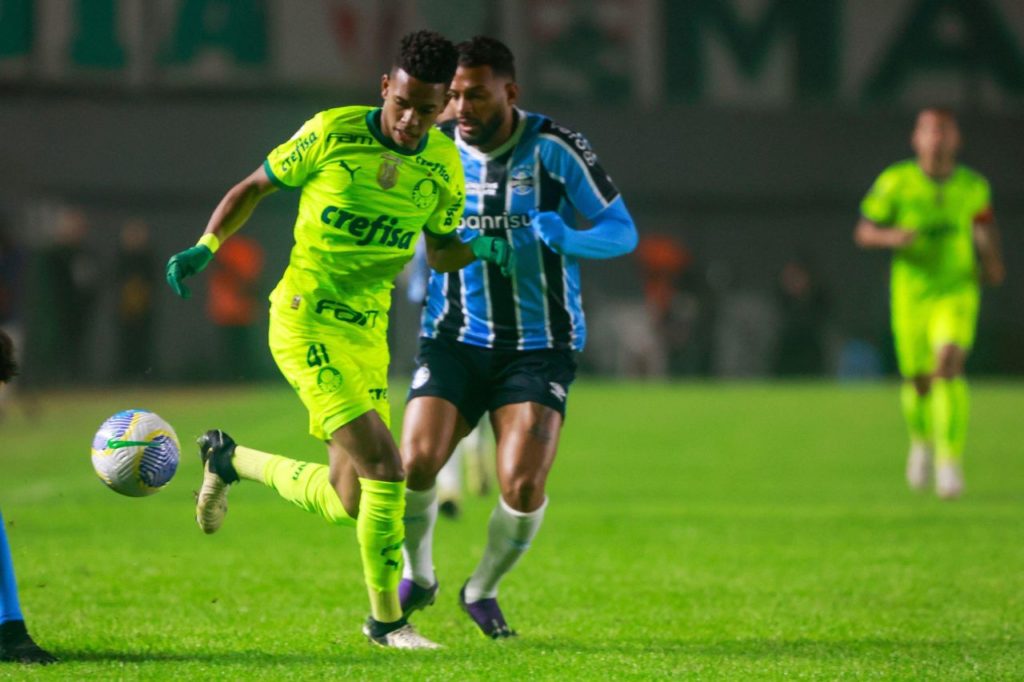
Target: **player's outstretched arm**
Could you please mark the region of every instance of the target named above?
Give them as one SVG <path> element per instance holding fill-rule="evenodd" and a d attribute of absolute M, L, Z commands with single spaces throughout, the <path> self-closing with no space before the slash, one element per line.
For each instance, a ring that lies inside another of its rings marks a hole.
<path fill-rule="evenodd" d="M 440 236 L 425 231 L 427 261 L 431 268 L 438 272 L 452 272 L 460 269 L 477 259 L 493 263 L 499 266 L 503 275 L 510 277 L 515 268 L 515 253 L 509 241 L 493 237 L 480 236 L 467 243 L 463 242 L 453 234 Z"/>
<path fill-rule="evenodd" d="M 997 224 L 989 212 L 985 220 L 975 220 L 973 227 L 973 238 L 981 267 L 981 274 L 984 282 L 992 286 L 998 286 L 1002 284 L 1005 278 L 1005 267 L 1002 255 L 1001 239 Z"/>
<path fill-rule="evenodd" d="M 214 210 L 203 234 L 196 245 L 172 256 L 166 265 L 166 278 L 172 289 L 183 298 L 189 298 L 191 293 L 183 280 L 202 271 L 209 263 L 222 242 L 245 224 L 261 199 L 277 189 L 262 166 L 228 191 Z"/>
<path fill-rule="evenodd" d="M 592 228 L 585 230 L 576 230 L 569 227 L 557 212 L 531 210 L 529 213 L 532 227 L 547 246 L 557 253 L 576 258 L 607 259 L 627 254 L 636 248 L 638 241 L 638 234 L 633 220 L 620 196 L 594 217 Z"/>
<path fill-rule="evenodd" d="M 865 218 L 861 218 L 856 227 L 854 234 L 854 241 L 860 247 L 866 249 L 898 249 L 909 245 L 916 238 L 916 232 L 893 226 L 881 226 Z"/>

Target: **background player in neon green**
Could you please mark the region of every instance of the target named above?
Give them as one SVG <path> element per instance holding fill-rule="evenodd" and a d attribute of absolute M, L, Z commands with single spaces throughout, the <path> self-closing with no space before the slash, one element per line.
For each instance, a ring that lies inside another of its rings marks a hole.
<path fill-rule="evenodd" d="M 421 231 L 426 233 L 427 257 L 433 268 L 450 272 L 481 257 L 508 271 L 514 258 L 506 243 L 484 237 L 464 245 L 453 233 L 461 217 L 464 194 L 463 173 L 455 145 L 432 125 L 444 108 L 457 59 L 453 45 L 437 33 L 421 31 L 404 37 L 394 68 L 381 78 L 382 107 L 344 107 L 321 112 L 305 123 L 292 138 L 272 151 L 260 168 L 230 190 L 217 206 L 198 244 L 170 258 L 167 268 L 168 283 L 184 298 L 190 294 L 181 280 L 204 269 L 221 243 L 243 225 L 261 199 L 279 188 L 301 188 L 294 244 L 284 276 L 271 295 L 270 346 L 277 365 L 310 412 L 309 433 L 327 444 L 329 466 L 293 460 L 241 446 L 219 429 L 206 432 L 199 441 L 205 475 L 196 506 L 197 522 L 206 533 L 217 532 L 224 518 L 228 485 L 242 478 L 259 481 L 275 489 L 281 496 L 335 524 L 356 526 L 372 613 L 362 631 L 373 643 L 400 648 L 436 648 L 403 619 L 398 597 L 403 526 L 405 473 L 388 424 L 386 327 L 392 280 L 411 257 Z"/>
<path fill-rule="evenodd" d="M 900 372 L 904 380 L 901 389 L 902 405 L 911 440 L 906 473 L 910 487 L 923 490 L 931 483 L 934 470 L 936 492 L 945 499 L 957 497 L 963 491 L 962 458 L 968 419 L 968 395 L 964 372 L 965 359 L 973 343 L 979 302 L 979 278 L 993 285 L 1001 284 L 1005 274 L 991 203 L 990 189 L 985 177 L 955 161 L 962 140 L 954 114 L 946 110 L 931 108 L 919 112 L 911 141 L 917 158 L 896 163 L 882 172 L 860 205 L 862 215 L 855 232 L 855 241 L 860 247 L 892 249 L 891 298 L 892 324 Z"/>

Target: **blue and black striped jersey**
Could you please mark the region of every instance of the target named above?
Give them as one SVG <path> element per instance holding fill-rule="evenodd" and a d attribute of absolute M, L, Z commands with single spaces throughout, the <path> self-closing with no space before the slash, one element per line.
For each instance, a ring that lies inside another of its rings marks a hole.
<path fill-rule="evenodd" d="M 465 243 L 482 234 L 509 240 L 516 251 L 516 269 L 512 278 L 503 277 L 497 266 L 479 260 L 452 274 L 431 271 L 420 335 L 431 338 L 446 337 L 477 346 L 502 350 L 583 349 L 586 329 L 581 297 L 578 260 L 551 251 L 530 226 L 529 210 L 556 211 L 570 228 L 576 228 L 577 212 L 591 221 L 620 196 L 618 190 L 605 172 L 585 137 L 544 116 L 517 110 L 514 133 L 505 144 L 486 154 L 461 141 L 453 120 L 442 125 L 442 130 L 455 139 L 464 169 L 466 184 L 465 212 L 457 234 Z"/>

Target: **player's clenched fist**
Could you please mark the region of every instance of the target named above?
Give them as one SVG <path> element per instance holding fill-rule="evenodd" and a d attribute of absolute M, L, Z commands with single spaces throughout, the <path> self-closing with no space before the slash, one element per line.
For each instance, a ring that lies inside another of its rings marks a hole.
<path fill-rule="evenodd" d="M 503 275 L 510 277 L 515 268 L 515 253 L 510 243 L 505 240 L 493 237 L 480 236 L 470 242 L 472 251 L 476 258 L 498 265 Z"/>
<path fill-rule="evenodd" d="M 166 267 L 166 279 L 173 290 L 181 297 L 186 299 L 191 296 L 191 292 L 183 283 L 184 278 L 194 275 L 202 271 L 213 258 L 213 253 L 209 247 L 203 244 L 198 244 L 170 257 Z"/>

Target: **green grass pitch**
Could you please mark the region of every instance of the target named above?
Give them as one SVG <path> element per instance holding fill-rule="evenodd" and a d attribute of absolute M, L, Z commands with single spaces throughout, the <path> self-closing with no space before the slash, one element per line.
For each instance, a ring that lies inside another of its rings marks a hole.
<path fill-rule="evenodd" d="M 446 645 L 444 651 L 405 653 L 371 648 L 358 631 L 368 610 L 353 530 L 328 526 L 256 484 L 243 483 L 231 493 L 231 510 L 221 533 L 205 537 L 193 522 L 192 496 L 200 477 L 193 439 L 204 429 L 219 425 L 247 445 L 323 462 L 323 448 L 306 435 L 306 416 L 299 402 L 283 383 L 219 390 L 140 390 L 44 395 L 42 415 L 32 424 L 13 405 L 0 428 L 0 505 L 6 520 L 30 631 L 64 661 L 45 670 L 0 663 L 0 678 L 59 679 L 352 680 L 889 679 L 1021 679 L 1024 668 L 1024 386 L 1005 383 L 974 385 L 965 498 L 950 504 L 906 490 L 903 480 L 904 437 L 895 385 L 640 385 L 581 381 L 573 390 L 568 421 L 549 487 L 551 506 L 534 547 L 503 585 L 502 603 L 519 639 L 496 643 L 479 636 L 456 606 L 457 591 L 482 550 L 492 499 L 470 499 L 461 521 L 439 520 L 435 558 L 442 586 L 437 604 L 413 620 L 424 633 Z M 105 489 L 90 469 L 89 446 L 94 429 L 111 413 L 130 406 L 152 408 L 174 424 L 185 449 L 178 474 L 166 490 L 148 499 L 128 499 Z"/>

